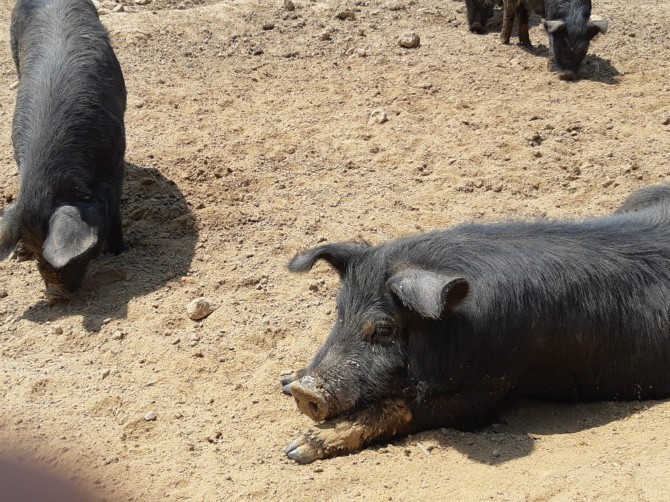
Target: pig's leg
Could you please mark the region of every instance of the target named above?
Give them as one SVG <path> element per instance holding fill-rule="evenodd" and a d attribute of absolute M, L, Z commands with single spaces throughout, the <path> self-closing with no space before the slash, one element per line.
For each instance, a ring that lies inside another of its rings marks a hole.
<path fill-rule="evenodd" d="M 379 404 L 351 415 L 330 420 L 316 426 L 288 446 L 284 451 L 291 458 L 300 463 L 308 463 L 321 459 L 344 455 L 354 452 L 369 444 L 379 440 L 407 434 L 412 420 L 412 415 L 409 404 L 403 399 L 388 399 Z"/>
<path fill-rule="evenodd" d="M 519 21 L 519 26 L 518 30 L 519 38 L 520 43 L 526 47 L 531 48 L 532 46 L 529 36 L 529 11 L 524 5 L 520 5 L 517 12 Z"/>
<path fill-rule="evenodd" d="M 117 209 L 116 213 L 112 217 L 109 228 L 106 246 L 109 253 L 117 255 L 125 250 L 124 243 L 120 210 Z"/>
<path fill-rule="evenodd" d="M 503 22 L 501 31 L 500 35 L 500 39 L 502 44 L 509 44 L 513 28 L 516 15 L 516 0 L 504 0 L 503 13 Z"/>
<path fill-rule="evenodd" d="M 411 403 L 404 399 L 388 399 L 377 405 L 348 416 L 327 421 L 311 429 L 300 438 L 289 445 L 285 450 L 286 455 L 300 463 L 309 463 L 315 460 L 349 454 L 377 441 L 440 427 L 452 427 L 468 430 L 474 429 L 490 422 L 504 396 L 503 391 L 498 395 L 492 394 L 489 389 L 483 390 L 473 389 L 467 393 L 431 396 Z"/>

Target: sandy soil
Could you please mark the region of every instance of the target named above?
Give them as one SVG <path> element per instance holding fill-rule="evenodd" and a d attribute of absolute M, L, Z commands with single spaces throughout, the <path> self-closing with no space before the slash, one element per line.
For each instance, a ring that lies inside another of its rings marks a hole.
<path fill-rule="evenodd" d="M 242 499 L 313 500 L 670 500 L 670 401 L 565 405 L 524 402 L 505 412 L 503 424 L 475 433 L 429 431 L 345 457 L 300 466 L 287 459 L 281 450 L 311 424 L 280 391 L 279 374 L 305 365 L 328 334 L 333 319 L 337 277 L 323 264 L 304 276 L 290 275 L 284 265 L 297 252 L 322 242 L 364 238 L 372 243 L 468 221 L 494 221 L 506 218 L 569 217 L 610 213 L 633 189 L 667 180 L 670 169 L 670 7 L 665 0 L 594 0 L 594 13 L 610 21 L 610 32 L 594 41 L 578 82 L 563 82 L 547 70 L 547 37 L 537 25 L 530 31 L 535 50 L 499 45 L 497 30 L 481 37 L 467 32 L 463 3 L 450 0 L 375 0 L 352 3 L 294 0 L 296 9 L 288 12 L 280 0 L 158 1 L 102 16 L 123 67 L 129 92 L 127 174 L 123 211 L 128 252 L 94 262 L 78 301 L 65 305 L 47 305 L 35 263 L 0 263 L 0 338 L 0 442 L 2 451 L 14 451 L 74 476 L 113 500 L 221 501 Z M 11 1 L 0 0 L 0 206 L 17 195 L 18 180 L 10 139 L 16 76 L 7 46 Z M 204 321 L 192 322 L 185 313 L 188 302 L 204 294 L 220 307 Z M 420 48 L 399 48 L 397 38 L 410 29 L 421 35 Z M 368 123 L 372 110 L 384 108 L 388 122 Z M 339 20 L 334 15 L 348 7 L 356 19 Z"/>

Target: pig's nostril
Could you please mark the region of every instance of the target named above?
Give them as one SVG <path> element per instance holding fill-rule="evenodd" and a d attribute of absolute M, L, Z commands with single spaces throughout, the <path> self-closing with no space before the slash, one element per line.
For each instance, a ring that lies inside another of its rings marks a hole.
<path fill-rule="evenodd" d="M 326 419 L 328 409 L 324 395 L 318 391 L 302 385 L 298 382 L 293 382 L 290 386 L 290 392 L 294 397 L 299 410 L 312 419 L 316 421 L 320 421 Z"/>

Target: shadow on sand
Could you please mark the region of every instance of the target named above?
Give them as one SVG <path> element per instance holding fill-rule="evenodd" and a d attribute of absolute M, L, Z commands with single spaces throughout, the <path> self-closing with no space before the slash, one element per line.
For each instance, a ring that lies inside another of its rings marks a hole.
<path fill-rule="evenodd" d="M 124 318 L 127 314 L 127 304 L 131 299 L 153 292 L 169 281 L 188 274 L 197 241 L 197 231 L 194 219 L 185 198 L 174 182 L 166 178 L 156 168 L 143 168 L 127 163 L 122 207 L 123 223 L 126 251 L 118 256 L 102 256 L 91 262 L 82 287 L 75 299 L 67 303 L 52 304 L 44 299 L 28 309 L 22 316 L 33 322 L 42 323 L 73 315 L 83 315 L 83 327 L 90 332 L 99 331 L 106 318 Z"/>
<path fill-rule="evenodd" d="M 576 403 L 572 404 L 527 400 L 521 400 L 511 404 L 500 416 L 500 423 L 487 427 L 475 432 L 461 432 L 454 429 L 445 429 L 441 431 L 426 431 L 414 437 L 419 440 L 433 440 L 445 449 L 453 448 L 475 461 L 491 465 L 497 465 L 529 455 L 533 452 L 536 441 L 541 441 L 543 436 L 574 433 L 605 425 L 625 418 L 642 410 L 650 408 L 664 401 Z"/>

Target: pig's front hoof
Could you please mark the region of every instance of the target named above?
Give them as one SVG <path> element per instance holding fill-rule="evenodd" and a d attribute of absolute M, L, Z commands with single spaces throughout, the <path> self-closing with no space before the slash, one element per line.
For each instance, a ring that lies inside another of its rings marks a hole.
<path fill-rule="evenodd" d="M 282 388 L 282 392 L 287 395 L 291 396 L 291 385 L 297 380 L 296 373 L 292 373 L 285 375 L 281 376 L 280 381 Z"/>
<path fill-rule="evenodd" d="M 308 433 L 302 438 L 295 440 L 287 447 L 284 450 L 287 456 L 293 460 L 301 464 L 307 464 L 324 457 L 323 449 L 318 448 L 311 443 L 312 435 Z"/>
<path fill-rule="evenodd" d="M 319 459 L 324 459 L 347 454 L 362 448 L 367 427 L 346 417 L 322 423 L 310 429 L 301 437 L 290 444 L 284 451 L 288 457 L 303 465 Z"/>
<path fill-rule="evenodd" d="M 290 388 L 292 383 L 300 379 L 304 375 L 305 371 L 304 369 L 289 374 L 285 374 L 280 377 L 280 382 L 282 386 L 282 392 L 287 395 L 292 395 Z"/>

